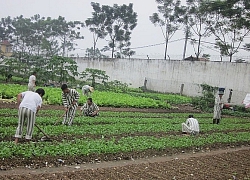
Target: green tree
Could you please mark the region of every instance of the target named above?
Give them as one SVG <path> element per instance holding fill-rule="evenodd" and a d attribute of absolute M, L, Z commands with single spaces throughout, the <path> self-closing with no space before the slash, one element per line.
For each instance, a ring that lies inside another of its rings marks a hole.
<path fill-rule="evenodd" d="M 208 59 L 209 60 L 211 56 L 210 54 L 203 54 L 202 57 Z"/>
<path fill-rule="evenodd" d="M 232 61 L 233 55 L 237 53 L 241 45 L 244 40 L 244 38 L 250 34 L 250 25 L 249 21 L 250 15 L 250 8 L 249 1 L 237 0 L 233 0 L 223 1 L 219 0 L 214 2 L 204 3 L 204 9 L 209 12 L 210 15 L 207 24 L 208 27 L 215 37 L 216 43 L 216 47 L 219 49 L 222 56 L 224 55 L 229 56 L 230 63 Z"/>
<path fill-rule="evenodd" d="M 86 57 L 91 58 L 107 58 L 109 57 L 105 55 L 101 53 L 101 52 L 98 48 L 94 49 L 92 46 L 91 48 L 87 48 L 85 54 Z"/>
<path fill-rule="evenodd" d="M 78 68 L 77 64 L 73 59 L 65 57 L 59 56 L 53 56 L 50 60 L 49 58 L 48 64 L 44 67 L 46 68 L 51 80 L 56 81 L 54 80 L 58 80 L 59 82 L 59 83 L 71 81 L 75 81 L 75 77 L 78 76 L 77 68 Z"/>
<path fill-rule="evenodd" d="M 75 50 L 74 48 L 76 44 L 74 41 L 78 39 L 82 39 L 84 38 L 80 33 L 80 29 L 84 26 L 82 22 L 78 21 L 69 21 L 67 22 L 64 17 L 60 16 L 56 19 L 53 19 L 51 22 L 51 31 L 50 35 L 55 36 L 56 36 L 58 41 L 60 50 L 61 50 L 59 55 L 63 56 L 63 57 L 67 54 L 65 53 L 73 50 Z"/>
<path fill-rule="evenodd" d="M 107 36 L 107 32 L 105 31 L 105 27 L 103 23 L 106 17 L 104 14 L 100 14 L 102 9 L 101 8 L 98 4 L 91 2 L 91 4 L 94 10 L 94 12 L 92 12 L 92 17 L 87 19 L 85 22 L 86 25 L 93 34 L 93 57 L 96 57 L 97 50 L 96 46 L 99 39 L 103 39 Z"/>
<path fill-rule="evenodd" d="M 187 0 L 187 8 L 186 6 L 187 14 L 187 22 L 190 29 L 191 43 L 192 47 L 193 46 L 195 54 L 197 59 L 200 57 L 201 53 L 201 46 L 202 38 L 209 36 L 210 36 L 210 33 L 209 28 L 206 27 L 205 24 L 208 19 L 208 13 L 205 9 L 204 10 L 202 5 L 203 1 L 199 0 Z M 194 36 L 196 38 L 191 38 Z"/>
<path fill-rule="evenodd" d="M 111 48 L 111 57 L 113 58 L 117 49 L 119 50 L 125 47 L 129 47 L 131 44 L 130 42 L 132 30 L 136 27 L 137 23 L 137 15 L 138 14 L 133 11 L 133 5 L 131 2 L 128 6 L 124 4 L 120 6 L 116 4 L 113 5 L 113 7 L 106 5 L 102 5 L 101 7 L 99 3 L 94 3 L 92 2 L 91 4 L 93 8 L 94 12 L 92 14 L 92 20 L 96 19 L 100 19 L 103 21 L 98 21 L 96 26 L 95 24 L 96 29 L 98 26 L 98 31 L 103 31 L 105 36 L 106 33 L 107 35 L 109 40 L 108 46 L 104 46 L 104 50 L 110 50 Z"/>
<path fill-rule="evenodd" d="M 97 80 L 103 84 L 105 84 L 107 81 L 109 77 L 110 76 L 106 75 L 106 71 L 101 70 L 97 69 L 86 68 L 86 70 L 81 73 L 80 76 L 81 79 L 85 79 L 86 81 L 91 82 L 92 87 L 95 87 L 97 83 Z"/>
<path fill-rule="evenodd" d="M 155 26 L 159 26 L 161 28 L 165 41 L 165 48 L 164 59 L 168 58 L 167 57 L 167 52 L 169 40 L 172 38 L 175 33 L 180 27 L 180 23 L 182 20 L 180 17 L 180 15 L 184 13 L 182 8 L 180 7 L 181 3 L 181 1 L 179 0 L 156 0 L 157 5 L 158 4 L 157 9 L 158 7 L 158 13 L 154 13 L 152 14 L 154 15 L 150 16 L 150 20 Z"/>
<path fill-rule="evenodd" d="M 7 40 L 11 39 L 11 36 L 13 32 L 12 21 L 11 17 L 9 16 L 5 18 L 1 18 L 0 25 L 0 41 Z"/>

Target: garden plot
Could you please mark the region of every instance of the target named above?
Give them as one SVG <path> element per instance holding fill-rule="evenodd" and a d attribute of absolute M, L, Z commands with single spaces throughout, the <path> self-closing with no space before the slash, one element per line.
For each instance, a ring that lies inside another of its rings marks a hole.
<path fill-rule="evenodd" d="M 23 166 L 27 166 L 35 168 L 43 167 L 47 165 L 56 166 L 88 162 L 128 159 L 135 158 L 141 158 L 159 155 L 166 155 L 186 151 L 199 151 L 209 148 L 222 148 L 230 146 L 246 145 L 250 143 L 250 120 L 246 118 L 238 118 L 232 117 L 223 119 L 221 125 L 215 125 L 211 124 L 211 114 L 193 114 L 200 121 L 201 132 L 199 136 L 193 137 L 186 137 L 181 134 L 181 123 L 185 121 L 188 113 L 172 113 L 166 114 L 162 113 L 102 112 L 100 117 L 94 118 L 87 118 L 79 115 L 75 118 L 74 125 L 70 127 L 61 125 L 53 126 L 58 117 L 63 112 L 59 110 L 42 110 L 36 122 L 54 141 L 50 142 L 41 142 L 42 134 L 35 128 L 33 137 L 34 143 L 29 144 L 22 142 L 16 146 L 12 141 L 17 124 L 17 118 L 12 116 L 18 111 L 15 109 L 0 109 L 0 114 L 8 112 L 10 116 L 6 116 L 1 120 L 0 133 L 0 159 L 0 164 L 7 169 L 12 167 Z M 63 163 L 57 160 L 62 159 Z"/>

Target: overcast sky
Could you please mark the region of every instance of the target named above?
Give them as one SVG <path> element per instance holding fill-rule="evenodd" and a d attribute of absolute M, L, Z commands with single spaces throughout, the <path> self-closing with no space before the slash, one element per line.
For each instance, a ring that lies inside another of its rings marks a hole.
<path fill-rule="evenodd" d="M 83 22 L 88 18 L 91 17 L 92 8 L 90 4 L 92 1 L 86 0 L 1 0 L 0 13 L 0 18 L 9 16 L 14 17 L 21 15 L 25 17 L 30 17 L 36 14 L 40 14 L 42 16 L 56 18 L 60 15 L 66 18 L 66 20 L 79 20 Z M 95 2 L 99 2 L 101 5 L 106 4 L 111 6 L 115 3 L 120 4 L 127 4 L 131 2 L 134 4 L 134 10 L 138 15 L 138 24 L 132 33 L 131 46 L 132 48 L 137 47 L 145 47 L 146 48 L 135 48 L 136 54 L 133 58 L 147 58 L 147 54 L 151 59 L 162 59 L 164 56 L 164 45 L 156 45 L 165 42 L 160 28 L 155 26 L 150 22 L 149 17 L 152 13 L 157 12 L 157 5 L 154 0 L 105 0 L 94 1 Z M 184 40 L 183 41 L 184 35 L 183 31 L 178 31 L 171 40 L 172 41 L 169 45 L 168 53 L 171 59 L 182 59 Z M 84 56 L 86 48 L 92 47 L 93 43 L 91 34 L 86 27 L 82 30 L 83 40 L 77 41 L 78 46 L 75 54 L 79 54 L 79 56 Z M 208 44 L 203 44 L 202 48 L 203 48 L 202 54 L 210 54 L 212 60 L 219 60 L 219 52 L 210 45 Z M 245 58 L 249 58 L 249 53 L 241 49 L 237 56 Z M 186 56 L 194 55 L 193 47 L 192 47 L 189 42 Z M 98 48 L 102 48 L 106 43 L 106 41 L 100 40 L 97 45 Z M 205 41 L 214 42 L 214 38 L 210 38 L 208 39 L 202 39 Z M 155 46 L 146 47 L 144 46 L 155 45 Z M 107 56 L 111 54 L 106 51 Z M 248 38 L 248 43 L 250 43 L 250 38 Z"/>

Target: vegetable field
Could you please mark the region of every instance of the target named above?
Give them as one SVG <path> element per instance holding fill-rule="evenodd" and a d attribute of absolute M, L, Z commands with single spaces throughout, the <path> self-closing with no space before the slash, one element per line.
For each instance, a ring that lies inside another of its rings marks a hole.
<path fill-rule="evenodd" d="M 164 109 L 171 108 L 171 104 L 183 104 L 191 102 L 191 98 L 177 95 L 166 94 L 148 93 L 138 93 L 134 92 L 124 93 L 119 93 L 108 91 L 95 91 L 92 96 L 95 102 L 100 106 L 124 107 L 145 108 L 162 108 Z M 11 99 L 15 100 L 18 93 L 22 92 L 27 90 L 27 87 L 22 85 L 16 85 L 2 84 L 0 88 L 0 99 Z M 49 88 L 43 87 L 46 93 L 43 99 L 45 104 L 58 105 L 62 104 L 61 95 L 61 88 Z M 81 96 L 79 103 L 81 105 L 85 103 L 87 97 Z M 79 93 L 82 94 L 81 90 L 78 90 Z"/>
<path fill-rule="evenodd" d="M 188 113 L 170 113 L 166 114 L 162 113 L 102 112 L 100 116 L 96 118 L 89 118 L 81 116 L 78 112 L 72 127 L 61 125 L 54 126 L 54 123 L 63 112 L 59 110 L 42 110 L 37 118 L 36 123 L 54 140 L 50 142 L 41 142 L 42 134 L 34 127 L 33 139 L 34 143 L 29 144 L 22 142 L 16 146 L 13 142 L 13 138 L 17 124 L 17 109 L 0 109 L 1 120 L 0 123 L 0 164 L 8 168 L 18 166 L 23 166 L 27 165 L 35 167 L 51 166 L 58 165 L 63 162 L 63 164 L 75 164 L 79 163 L 112 160 L 117 160 L 152 156 L 157 155 L 164 155 L 184 151 L 200 151 L 207 148 L 213 148 L 226 147 L 231 145 L 250 144 L 250 120 L 246 118 L 238 118 L 232 117 L 224 118 L 219 126 L 211 124 L 211 114 L 193 114 L 200 122 L 201 132 L 199 136 L 189 137 L 181 135 L 181 123 L 185 121 Z"/>
<path fill-rule="evenodd" d="M 17 108 L 15 103 L 4 104 L 0 102 L 0 170 L 6 170 L 6 176 L 0 174 L 0 179 L 33 179 L 37 176 L 37 179 L 65 179 L 70 176 L 68 179 L 80 179 L 88 177 L 96 179 L 104 175 L 103 170 L 87 171 L 83 174 L 68 174 L 63 176 L 54 174 L 33 175 L 28 177 L 27 173 L 22 176 L 8 174 L 8 170 L 15 169 L 22 166 L 25 170 L 30 169 L 38 169 L 54 167 L 62 168 L 71 165 L 76 166 L 86 164 L 98 164 L 104 161 L 117 162 L 122 162 L 119 160 L 131 160 L 143 158 L 161 157 L 176 154 L 203 152 L 231 147 L 249 146 L 250 142 L 250 118 L 242 114 L 227 112 L 228 116 L 224 117 L 220 125 L 212 125 L 212 114 L 206 113 L 198 113 L 199 111 L 193 110 L 194 117 L 198 119 L 201 131 L 198 136 L 186 136 L 181 133 L 181 123 L 185 121 L 189 113 L 172 113 L 175 112 L 190 112 L 185 110 L 185 105 L 191 103 L 191 98 L 171 94 L 145 93 L 130 91 L 126 93 L 121 93 L 106 91 L 95 91 L 92 95 L 95 102 L 106 110 L 101 112 L 99 117 L 91 118 L 82 116 L 78 109 L 74 122 L 72 126 L 54 125 L 54 124 L 64 112 L 58 105 L 61 105 L 61 90 L 58 88 L 45 88 L 46 94 L 43 99 L 45 105 L 39 113 L 35 123 L 51 137 L 51 141 L 42 141 L 43 135 L 35 126 L 32 141 L 32 143 L 26 143 L 23 138 L 18 145 L 14 144 L 14 136 L 17 125 Z M 138 170 L 124 168 L 125 172 L 135 179 L 156 177 L 156 179 L 166 179 L 162 172 L 169 174 L 165 169 L 170 167 L 170 165 L 164 165 L 152 164 L 153 169 L 147 171 L 141 163 L 133 168 Z M 0 86 L 0 99 L 8 99 L 15 102 L 17 93 L 27 90 L 27 86 L 15 85 L 4 85 Z M 110 170 L 110 174 L 106 175 L 107 179 L 115 179 L 122 174 L 123 180 L 126 175 L 115 169 Z M 208 158 L 204 158 L 204 169 L 206 170 L 208 164 L 218 163 L 227 164 L 227 159 L 221 161 L 222 157 L 218 157 L 219 161 L 217 162 Z M 248 167 L 249 161 L 246 159 L 247 151 L 242 154 L 241 161 L 245 163 L 244 167 Z M 79 104 L 81 105 L 86 101 L 86 97 L 81 96 Z M 120 111 L 115 113 L 114 107 L 120 110 L 132 110 L 129 112 Z M 240 177 L 248 177 L 244 171 Z M 173 108 L 176 106 L 184 109 L 184 110 Z M 175 172 L 171 170 L 171 172 L 175 178 Z M 132 112 L 140 109 L 141 112 Z M 176 167 L 184 166 L 183 163 Z M 82 94 L 80 88 L 78 93 Z M 241 172 L 243 167 L 239 167 Z M 144 171 L 140 170 L 143 166 Z M 138 175 L 134 172 L 139 171 Z"/>

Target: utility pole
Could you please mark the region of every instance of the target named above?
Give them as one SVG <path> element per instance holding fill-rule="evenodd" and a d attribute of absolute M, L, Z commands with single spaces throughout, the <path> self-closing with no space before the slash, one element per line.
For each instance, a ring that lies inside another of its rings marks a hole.
<path fill-rule="evenodd" d="M 189 35 L 188 19 L 188 18 L 187 14 L 185 17 L 186 32 L 185 33 L 185 40 L 183 54 L 183 59 L 181 60 L 184 60 L 186 55 L 187 43 Z"/>
<path fill-rule="evenodd" d="M 186 55 L 187 44 L 189 32 L 188 31 L 188 26 L 186 26 L 187 30 L 186 28 L 185 40 L 183 54 L 183 59 L 181 60 L 184 60 Z"/>

